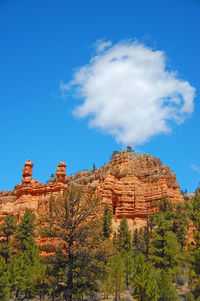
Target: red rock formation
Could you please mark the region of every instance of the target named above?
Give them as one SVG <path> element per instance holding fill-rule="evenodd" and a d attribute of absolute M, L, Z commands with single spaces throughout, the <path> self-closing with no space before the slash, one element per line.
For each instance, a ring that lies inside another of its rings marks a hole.
<path fill-rule="evenodd" d="M 101 168 L 90 171 L 85 171 L 74 175 L 68 178 L 69 183 L 74 183 L 86 185 L 94 190 L 100 197 L 102 204 L 108 203 L 115 217 L 116 224 L 119 224 L 119 219 L 123 216 L 128 217 L 130 226 L 140 226 L 144 225 L 147 211 L 150 212 L 154 209 L 152 205 L 152 200 L 161 200 L 164 195 L 167 195 L 173 203 L 183 202 L 183 200 L 175 174 L 171 172 L 169 167 L 163 166 L 161 161 L 157 157 L 153 157 L 149 155 L 137 155 L 122 150 L 119 154 L 115 155 L 112 160 Z"/>
<path fill-rule="evenodd" d="M 153 211 L 152 200 L 160 200 L 164 195 L 168 195 L 169 198 L 173 203 L 182 202 L 183 200 L 175 174 L 171 172 L 169 167 L 163 166 L 161 162 L 158 158 L 147 155 L 138 155 L 122 151 L 102 167 L 89 171 L 84 171 L 66 178 L 66 164 L 62 162 L 58 164 L 56 171 L 57 179 L 50 180 L 47 184 L 42 184 L 38 181 L 34 181 L 32 177 L 32 170 L 33 164 L 29 159 L 25 164 L 23 170 L 22 184 L 16 185 L 12 194 L 5 192 L 0 192 L 0 219 L 9 214 L 15 215 L 18 218 L 23 215 L 26 210 L 30 210 L 35 213 L 38 220 L 42 224 L 42 215 L 47 213 L 49 209 L 49 202 L 51 195 L 55 195 L 67 188 L 69 184 L 75 184 L 82 185 L 88 189 L 93 191 L 100 196 L 102 207 L 105 203 L 109 204 L 114 216 L 113 221 L 113 226 L 117 227 L 122 216 L 127 216 L 130 226 L 137 227 L 144 225 L 148 207 L 148 212 Z"/>
<path fill-rule="evenodd" d="M 12 191 L 0 191 L 0 205 L 2 205 L 8 203 L 13 203 L 16 199 L 15 193 Z"/>
<path fill-rule="evenodd" d="M 57 180 L 60 182 L 65 183 L 66 181 L 66 166 L 67 166 L 64 162 L 60 162 L 58 165 L 58 169 L 57 167 L 56 172 Z"/>
<path fill-rule="evenodd" d="M 62 183 L 63 178 L 66 173 L 65 169 L 66 165 L 65 163 L 60 163 L 58 164 L 61 169 L 60 174 L 61 181 L 56 179 L 46 184 L 42 184 L 38 181 L 34 181 L 32 177 L 32 170 L 33 164 L 29 159 L 25 164 L 22 170 L 22 184 L 19 184 L 14 187 L 14 192 L 0 192 L 0 220 L 9 214 L 14 216 L 18 219 L 28 210 L 32 211 L 36 216 L 37 220 L 42 224 L 42 216 L 48 212 L 49 208 L 49 200 L 52 195 L 56 195 L 60 192 L 67 188 L 66 184 Z"/>
<path fill-rule="evenodd" d="M 26 163 L 25 163 L 23 168 L 22 171 L 22 182 L 23 184 L 27 184 L 31 183 L 31 180 L 33 184 L 34 180 L 34 179 L 31 178 L 32 174 L 32 171 L 33 163 L 28 159 Z"/>

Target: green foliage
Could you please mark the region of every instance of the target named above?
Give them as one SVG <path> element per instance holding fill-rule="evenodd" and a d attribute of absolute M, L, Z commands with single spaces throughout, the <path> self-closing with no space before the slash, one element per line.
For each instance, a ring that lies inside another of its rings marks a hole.
<path fill-rule="evenodd" d="M 158 285 L 159 291 L 159 301 L 178 301 L 178 295 L 175 288 L 172 284 L 171 277 L 170 279 L 169 275 L 163 270 L 158 271 L 156 279 Z"/>
<path fill-rule="evenodd" d="M 190 245 L 190 253 L 189 251 L 190 257 L 189 256 L 190 261 L 190 264 L 192 268 L 192 272 L 191 270 L 190 275 L 189 281 L 190 279 L 190 285 L 192 289 L 192 292 L 196 299 L 200 294 L 200 212 L 200 196 L 196 195 L 190 202 L 188 205 L 188 208 L 190 213 L 190 217 L 194 227 L 193 234 L 194 241 L 192 245 Z"/>
<path fill-rule="evenodd" d="M 131 147 L 133 146 L 127 146 L 126 151 L 129 152 L 134 153 L 135 152 L 133 148 Z"/>
<path fill-rule="evenodd" d="M 191 293 L 187 294 L 186 299 L 186 301 L 195 301 L 195 299 L 192 293 L 190 292 Z"/>
<path fill-rule="evenodd" d="M 102 221 L 102 225 L 103 231 L 102 230 L 103 238 L 105 239 L 109 238 L 112 232 L 112 215 L 110 210 L 108 204 L 106 204 L 104 210 Z"/>
<path fill-rule="evenodd" d="M 34 222 L 36 217 L 30 211 L 26 211 L 20 222 L 17 227 L 15 237 L 15 244 L 17 248 L 16 252 L 10 258 L 9 271 L 10 275 L 10 281 L 12 289 L 16 291 L 18 295 L 23 294 L 27 297 L 31 296 L 33 292 L 34 283 L 33 281 L 34 277 L 38 274 L 40 270 L 42 265 L 38 247 L 37 246 L 34 239 L 35 233 L 36 224 Z"/>
<path fill-rule="evenodd" d="M 125 216 L 123 216 L 121 220 L 117 235 L 117 244 L 118 250 L 122 252 L 126 252 L 131 250 L 131 234 L 128 225 L 127 220 Z"/>
<path fill-rule="evenodd" d="M 30 211 L 26 211 L 21 219 L 21 220 L 17 227 L 16 231 L 15 240 L 16 238 L 18 248 L 24 251 L 27 247 L 27 242 L 29 237 L 30 237 L 29 244 L 31 239 L 33 242 L 35 235 L 35 230 L 37 225 L 35 223 L 35 215 Z"/>
<path fill-rule="evenodd" d="M 173 213 L 173 217 L 172 230 L 177 236 L 178 241 L 183 249 L 186 246 L 187 242 L 187 234 L 189 227 L 189 219 L 187 211 L 187 207 L 186 203 L 182 204 L 183 203 L 178 203 Z"/>
<path fill-rule="evenodd" d="M 115 156 L 116 155 L 120 152 L 115 150 L 112 152 L 111 159 L 110 157 L 111 161 Z"/>
<path fill-rule="evenodd" d="M 165 198 L 157 205 L 160 210 L 152 215 L 152 222 L 154 226 L 152 233 L 151 243 L 150 250 L 150 257 L 153 263 L 156 268 L 161 268 L 167 270 L 171 269 L 176 266 L 180 265 L 181 258 L 180 253 L 180 246 L 176 234 L 172 232 L 173 224 L 173 217 L 174 213 L 172 204 Z"/>
<path fill-rule="evenodd" d="M 57 284 L 56 290 L 61 292 L 66 300 L 72 300 L 74 295 L 89 294 L 98 290 L 97 283 L 99 272 L 99 259 L 101 255 L 100 253 L 101 224 L 98 220 L 93 218 L 98 212 L 98 199 L 91 195 L 84 194 L 81 188 L 72 186 L 57 198 L 51 200 L 51 211 L 47 219 L 49 226 L 44 229 L 44 234 L 50 237 L 57 239 L 59 247 L 59 256 L 55 255 L 52 262 L 52 269 L 49 273 L 57 279 L 59 277 Z"/>
<path fill-rule="evenodd" d="M 198 195 L 196 195 L 193 199 L 191 203 L 191 211 L 190 216 L 196 229 L 194 230 L 193 235 L 195 240 L 195 244 L 197 249 L 200 249 L 200 213 L 199 215 L 200 209 L 200 196 Z"/>
<path fill-rule="evenodd" d="M 144 255 L 145 251 L 145 246 L 143 232 L 141 228 L 140 231 L 136 228 L 134 231 L 133 238 L 133 244 L 134 256 L 136 257 L 139 253 L 143 253 Z"/>
<path fill-rule="evenodd" d="M 14 217 L 8 215 L 8 216 L 5 217 L 4 221 L 0 226 L 0 234 L 1 238 L 0 243 L 0 255 L 4 257 L 6 263 L 7 263 L 11 255 L 12 251 L 12 244 L 10 240 L 16 228 L 16 221 L 14 218 Z"/>
<path fill-rule="evenodd" d="M 94 218 L 98 213 L 98 199 L 91 195 L 84 193 L 80 187 L 70 187 L 68 191 L 64 191 L 56 198 L 51 197 L 50 208 L 50 213 L 47 217 L 48 227 L 44 227 L 42 233 L 56 240 L 57 250 L 51 246 L 54 256 L 48 257 L 44 263 L 41 258 L 39 250 L 35 242 L 36 230 L 35 216 L 28 210 L 17 225 L 13 217 L 6 217 L 0 227 L 1 238 L 0 243 L 0 300 L 7 300 L 10 294 L 15 294 L 17 298 L 42 298 L 47 295 L 54 300 L 64 299 L 70 301 L 75 298 L 80 301 L 84 296 L 93 294 L 99 290 L 105 294 L 112 294 L 117 301 L 126 288 L 132 288 L 133 295 L 136 300 L 149 301 L 175 301 L 179 299 L 176 290 L 176 282 L 181 285 L 180 280 L 187 281 L 185 275 L 188 274 L 188 284 L 191 291 L 187 296 L 185 300 L 198 300 L 200 293 L 200 197 L 196 196 L 191 202 L 174 206 L 165 196 L 161 202 L 154 203 L 158 210 L 150 216 L 147 222 L 148 228 L 136 230 L 131 234 L 125 217 L 121 218 L 120 226 L 111 239 L 111 223 L 112 215 L 107 204 L 104 210 L 103 217 L 99 220 Z M 195 228 L 194 235 L 194 242 L 188 245 L 187 238 L 188 225 L 193 222 Z M 149 246 L 150 257 L 147 256 L 147 242 Z"/>
<path fill-rule="evenodd" d="M 8 276 L 7 267 L 5 261 L 1 255 L 0 257 L 0 300 L 6 300 L 9 295 L 10 291 L 9 277 Z"/>
<path fill-rule="evenodd" d="M 120 299 L 120 295 L 125 289 L 126 288 L 125 283 L 125 278 L 124 263 L 122 257 L 120 253 L 115 254 L 107 265 L 107 277 L 105 282 L 104 285 L 106 285 L 107 293 L 110 293 L 114 295 L 116 300 Z"/>
<path fill-rule="evenodd" d="M 135 259 L 134 262 L 133 267 L 133 271 L 131 276 L 131 280 L 133 289 L 133 295 L 136 299 L 137 300 L 141 301 L 143 300 L 147 301 L 153 300 L 151 301 L 156 301 L 158 300 L 159 292 L 157 284 L 155 280 L 151 278 L 151 267 L 149 263 L 145 261 L 145 259 L 144 255 L 140 253 Z"/>
<path fill-rule="evenodd" d="M 0 231 L 1 235 L 5 238 L 7 242 L 9 242 L 10 238 L 13 234 L 16 228 L 16 221 L 14 217 L 9 215 L 5 217 L 3 224 L 0 225 Z"/>

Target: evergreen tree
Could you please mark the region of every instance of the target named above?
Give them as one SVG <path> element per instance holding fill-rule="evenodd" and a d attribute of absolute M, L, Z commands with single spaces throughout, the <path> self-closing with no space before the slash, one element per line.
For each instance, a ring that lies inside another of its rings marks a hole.
<path fill-rule="evenodd" d="M 134 152 L 134 148 L 133 150 L 132 146 L 127 146 L 127 150 L 126 148 L 127 152 L 135 153 Z"/>
<path fill-rule="evenodd" d="M 8 276 L 7 267 L 4 259 L 1 255 L 0 257 L 0 300 L 6 300 L 9 295 L 10 291 L 9 277 Z"/>
<path fill-rule="evenodd" d="M 120 299 L 120 297 L 121 293 L 125 290 L 126 286 L 125 285 L 125 278 L 124 263 L 122 257 L 120 253 L 116 253 L 111 259 L 107 266 L 107 275 L 106 281 L 104 285 L 106 284 L 107 288 L 107 292 L 112 294 L 116 297 L 115 298 L 116 301 Z"/>
<path fill-rule="evenodd" d="M 20 222 L 17 227 L 15 237 L 17 244 L 18 248 L 23 251 L 26 250 L 27 246 L 27 245 L 28 240 L 30 245 L 30 243 L 31 239 L 34 245 L 35 230 L 37 226 L 35 223 L 35 215 L 29 210 L 25 212 L 23 217 L 22 217 Z"/>
<path fill-rule="evenodd" d="M 172 284 L 172 282 L 169 276 L 164 270 L 159 270 L 157 274 L 157 282 L 159 290 L 159 297 L 158 301 L 178 301 L 178 295 L 175 288 Z"/>
<path fill-rule="evenodd" d="M 30 297 L 33 292 L 33 287 L 34 285 L 33 280 L 35 275 L 39 273 L 41 265 L 41 259 L 39 254 L 39 250 L 34 240 L 36 224 L 35 223 L 35 218 L 34 214 L 29 211 L 26 211 L 19 224 L 18 224 L 15 236 L 15 244 L 17 248 L 16 253 L 10 257 L 9 271 L 11 276 L 10 278 L 10 282 L 12 286 L 12 290 L 16 290 L 16 295 L 17 297 L 22 294 L 26 297 Z"/>
<path fill-rule="evenodd" d="M 4 221 L 0 226 L 0 234 L 1 238 L 0 243 L 0 255 L 4 257 L 6 263 L 7 263 L 9 259 L 12 252 L 12 245 L 10 240 L 11 240 L 12 235 L 13 235 L 16 228 L 16 221 L 13 216 L 9 216 L 9 215 L 5 217 Z"/>
<path fill-rule="evenodd" d="M 109 207 L 108 204 L 106 204 L 104 210 L 102 220 L 102 229 L 103 227 L 102 231 L 103 237 L 105 239 L 109 238 L 112 232 L 112 215 Z"/>
<path fill-rule="evenodd" d="M 125 216 L 123 216 L 121 220 L 120 225 L 118 230 L 116 243 L 117 249 L 120 253 L 123 258 L 124 268 L 126 283 L 127 289 L 129 285 L 129 277 L 131 269 L 132 260 L 133 258 L 133 254 L 131 248 L 131 233 L 128 226 L 127 220 Z"/>
<path fill-rule="evenodd" d="M 139 253 L 139 255 L 135 258 L 132 271 L 131 280 L 132 285 L 133 289 L 133 296 L 139 301 L 157 301 L 159 296 L 159 290 L 156 282 L 151 276 L 151 267 L 149 263 L 145 261 L 145 257 L 143 254 Z"/>
<path fill-rule="evenodd" d="M 131 234 L 128 225 L 127 220 L 125 216 L 123 216 L 121 220 L 120 225 L 118 230 L 117 239 L 118 250 L 121 252 L 131 251 Z"/>
<path fill-rule="evenodd" d="M 183 250 L 187 243 L 187 234 L 189 227 L 189 220 L 187 210 L 186 203 L 182 204 L 183 203 L 179 203 L 176 207 L 174 213 L 173 221 L 172 230 L 177 236 L 177 237 L 178 240 Z"/>
<path fill-rule="evenodd" d="M 142 229 L 142 227 L 140 231 L 139 232 L 137 228 L 134 230 L 133 239 L 133 244 L 134 256 L 136 257 L 139 253 L 143 253 L 144 255 L 145 251 L 144 240 Z"/>
<path fill-rule="evenodd" d="M 102 221 L 103 233 L 103 238 L 105 239 L 109 238 L 112 232 L 112 215 L 110 210 L 108 204 L 106 204 L 104 210 Z"/>
<path fill-rule="evenodd" d="M 180 265 L 180 246 L 178 242 L 176 234 L 172 232 L 173 224 L 173 217 L 174 213 L 172 204 L 165 198 L 159 203 L 158 202 L 159 211 L 152 215 L 152 220 L 154 227 L 152 231 L 152 235 L 150 251 L 150 256 L 153 263 L 155 267 L 167 270 L 171 269 Z"/>
<path fill-rule="evenodd" d="M 197 250 L 200 249 L 200 213 L 199 215 L 200 209 L 200 196 L 198 195 L 196 195 L 192 200 L 190 210 L 191 213 L 190 214 L 191 219 L 195 227 L 195 229 L 193 233 L 193 236 L 195 240 L 195 247 Z"/>
<path fill-rule="evenodd" d="M 200 212 L 200 196 L 196 195 L 192 200 L 190 206 L 190 217 L 193 223 L 194 227 L 193 233 L 194 243 L 191 249 L 191 255 L 192 259 L 191 262 L 194 273 L 194 275 L 191 280 L 191 285 L 193 289 L 193 293 L 195 297 L 196 297 L 200 296 Z"/>
<path fill-rule="evenodd" d="M 129 284 L 129 278 L 131 274 L 132 271 L 133 261 L 134 260 L 133 253 L 132 251 L 124 251 L 126 252 L 121 252 L 124 264 L 125 277 L 126 281 L 126 286 L 128 290 Z"/>
<path fill-rule="evenodd" d="M 115 150 L 112 152 L 112 154 L 110 158 L 112 160 L 115 156 L 116 155 L 120 152 Z"/>
<path fill-rule="evenodd" d="M 97 284 L 99 273 L 99 261 L 100 255 L 98 251 L 100 243 L 100 236 L 101 228 L 98 220 L 93 218 L 98 212 L 98 199 L 91 195 L 84 193 L 80 187 L 71 186 L 66 190 L 57 198 L 51 200 L 51 211 L 48 216 L 47 219 L 49 226 L 44 229 L 44 233 L 48 236 L 57 239 L 60 250 L 60 254 L 59 258 L 55 256 L 52 263 L 53 267 L 60 267 L 60 277 L 59 288 L 62 293 L 66 301 L 71 301 L 74 295 L 80 294 L 91 293 L 98 289 Z"/>
<path fill-rule="evenodd" d="M 114 249 L 118 250 L 117 249 L 118 247 L 118 242 L 117 233 L 116 230 L 113 234 L 112 242 Z"/>
<path fill-rule="evenodd" d="M 103 293 L 104 297 L 104 299 L 108 298 L 108 295 L 111 294 L 112 290 L 112 280 L 110 276 L 110 271 L 109 264 L 104 262 L 101 262 L 102 273 L 100 275 L 100 283 L 101 281 L 100 288 L 100 292 Z"/>
<path fill-rule="evenodd" d="M 191 293 L 187 294 L 186 299 L 186 301 L 195 301 L 195 299 L 192 293 L 190 292 Z"/>

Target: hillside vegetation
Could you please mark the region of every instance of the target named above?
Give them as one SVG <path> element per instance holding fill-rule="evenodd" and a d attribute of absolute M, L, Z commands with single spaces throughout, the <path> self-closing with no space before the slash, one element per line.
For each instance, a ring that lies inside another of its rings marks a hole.
<path fill-rule="evenodd" d="M 146 226 L 132 232 L 129 228 L 126 218 L 122 217 L 118 230 L 113 233 L 112 228 L 112 215 L 107 204 L 102 215 L 98 214 L 99 202 L 98 198 L 90 194 L 84 195 L 80 187 L 72 186 L 58 197 L 51 199 L 51 209 L 49 214 L 45 216 L 45 227 L 40 227 L 36 224 L 34 214 L 27 210 L 18 224 L 13 216 L 7 216 L 0 227 L 1 234 L 0 247 L 0 300 L 14 299 L 55 300 L 93 300 L 111 297 L 116 300 L 123 298 L 128 299 L 131 295 L 134 300 L 146 301 L 200 300 L 200 198 L 197 194 L 192 200 L 176 205 L 172 204 L 166 195 L 160 202 L 153 203 L 157 211 L 147 215 Z M 46 237 L 54 243 L 46 245 L 40 250 L 35 241 L 38 235 Z M 49 256 L 40 256 L 45 249 Z"/>

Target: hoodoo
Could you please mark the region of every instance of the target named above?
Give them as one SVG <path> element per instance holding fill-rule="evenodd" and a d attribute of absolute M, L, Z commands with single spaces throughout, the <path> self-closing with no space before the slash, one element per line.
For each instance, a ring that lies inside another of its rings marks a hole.
<path fill-rule="evenodd" d="M 66 175 L 66 163 L 60 162 L 56 170 L 56 177 L 45 184 L 35 181 L 32 177 L 32 172 L 33 164 L 29 159 L 25 164 L 22 171 L 22 183 L 15 186 L 13 192 L 9 191 L 0 192 L 0 219 L 9 214 L 13 215 L 18 218 L 23 215 L 26 210 L 30 210 L 35 213 L 38 221 L 42 215 L 48 211 L 50 197 L 57 194 L 67 188 L 69 184 L 80 185 L 93 191 L 99 196 L 102 208 L 107 202 L 114 216 L 113 223 L 117 225 L 123 215 L 127 217 L 130 225 L 137 227 L 144 225 L 147 213 L 151 212 L 153 209 L 152 201 L 157 200 L 161 200 L 166 194 L 173 203 L 183 202 L 183 200 L 175 174 L 171 172 L 169 167 L 163 166 L 161 161 L 156 157 L 145 154 L 138 155 L 125 151 L 120 151 L 106 164 L 100 168 L 80 172 L 68 177 Z"/>

